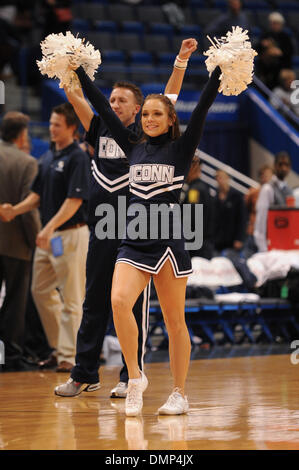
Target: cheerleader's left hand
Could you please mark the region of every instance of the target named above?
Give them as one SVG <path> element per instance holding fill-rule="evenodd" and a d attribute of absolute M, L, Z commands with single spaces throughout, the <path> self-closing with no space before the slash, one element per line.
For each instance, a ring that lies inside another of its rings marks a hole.
<path fill-rule="evenodd" d="M 189 58 L 193 52 L 197 49 L 198 43 L 195 38 L 190 38 L 182 41 L 181 47 L 178 55 L 180 59 L 185 60 L 189 59 Z"/>

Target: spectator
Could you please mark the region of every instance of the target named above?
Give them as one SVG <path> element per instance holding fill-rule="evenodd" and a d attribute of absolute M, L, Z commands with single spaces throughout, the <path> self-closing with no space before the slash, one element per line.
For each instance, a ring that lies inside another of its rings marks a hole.
<path fill-rule="evenodd" d="M 245 196 L 245 204 L 247 208 L 248 218 L 247 231 L 246 229 L 247 237 L 244 246 L 243 250 L 245 258 L 250 257 L 257 249 L 253 237 L 255 220 L 256 218 L 256 205 L 260 190 L 262 185 L 269 182 L 271 180 L 274 171 L 272 167 L 268 165 L 264 165 L 259 169 L 258 174 L 260 186 L 256 188 L 250 188 L 248 192 Z"/>
<path fill-rule="evenodd" d="M 41 3 L 43 8 L 44 28 L 44 37 L 50 34 L 54 33 L 56 34 L 61 32 L 64 33 L 71 29 L 72 13 L 71 7 L 72 5 L 72 0 L 43 0 Z"/>
<path fill-rule="evenodd" d="M 35 246 L 35 239 L 40 227 L 40 220 L 37 210 L 32 210 L 28 214 L 20 216 L 6 225 L 0 220 L 0 291 L 2 282 L 5 281 L 5 296 L 3 304 L 0 310 L 0 339 L 4 342 L 6 351 L 6 363 L 4 367 L 8 370 L 22 370 L 26 367 L 23 361 L 23 356 L 26 302 L 28 294 L 33 250 Z M 7 202 L 11 204 L 16 204 L 23 200 L 29 193 L 31 184 L 37 173 L 38 168 L 37 161 L 22 150 L 24 146 L 28 141 L 28 126 L 29 118 L 24 114 L 17 112 L 9 112 L 4 116 L 1 128 L 0 157 L 0 202 Z M 0 205 L 0 217 L 3 210 Z"/>
<path fill-rule="evenodd" d="M 57 372 L 69 372 L 74 364 L 76 336 L 81 319 L 85 285 L 85 267 L 89 232 L 86 223 L 86 206 L 82 203 L 88 199 L 88 187 L 89 165 L 85 154 L 73 139 L 79 123 L 71 104 L 65 103 L 53 109 L 50 120 L 50 133 L 53 146 L 41 159 L 38 174 L 32 186 L 32 192 L 20 203 L 11 207 L 6 207 L 7 218 L 10 219 L 40 205 L 43 228 L 39 233 L 36 240 L 37 247 L 35 252 L 33 269 L 32 290 L 33 298 L 38 310 L 49 344 L 54 350 L 53 354 L 46 360 L 39 364 L 41 368 L 45 368 L 57 366 Z M 54 249 L 54 244 L 50 249 L 50 241 L 59 243 L 57 253 Z"/>
<path fill-rule="evenodd" d="M 288 196 L 292 196 L 292 191 L 287 184 L 285 180 L 289 173 L 291 168 L 291 160 L 289 154 L 283 150 L 275 156 L 274 174 L 269 182 L 263 185 L 259 194 L 256 206 L 256 217 L 254 229 L 254 239 L 259 252 L 267 251 L 267 217 L 269 206 L 286 206 L 286 201 Z"/>
<path fill-rule="evenodd" d="M 4 19 L 0 17 L 0 79 L 3 78 L 5 65 L 9 65 L 15 74 L 17 74 L 17 67 L 16 65 L 18 61 L 16 60 L 18 51 L 21 45 L 19 36 L 17 31 L 15 27 L 10 23 Z"/>
<path fill-rule="evenodd" d="M 183 187 L 181 198 L 183 204 L 203 204 L 203 246 L 198 250 L 193 250 L 189 252 L 191 257 L 197 256 L 202 257 L 207 259 L 211 259 L 213 252 L 213 245 L 212 240 L 213 234 L 214 198 L 211 194 L 209 186 L 201 180 L 201 163 L 199 157 L 199 151 L 196 151 L 186 181 L 186 183 Z M 195 228 L 194 219 L 194 212 L 191 212 L 191 229 L 193 232 Z"/>
<path fill-rule="evenodd" d="M 290 35 L 285 31 L 283 29 L 285 21 L 282 15 L 278 12 L 274 12 L 269 15 L 269 30 L 263 34 L 257 47 L 258 56 L 256 63 L 256 73 L 263 82 L 272 90 L 279 82 L 279 74 L 281 69 L 286 68 L 290 69 L 292 65 L 292 58 L 294 51 L 294 47 Z"/>
<path fill-rule="evenodd" d="M 272 98 L 271 96 L 270 103 L 277 109 L 281 109 L 281 101 L 285 105 L 295 114 L 299 117 L 299 104 L 298 100 L 292 100 L 292 93 L 294 96 L 294 90 L 291 86 L 292 82 L 296 80 L 296 75 L 294 71 L 290 69 L 281 69 L 279 76 L 279 82 L 280 86 L 274 88 Z"/>
<path fill-rule="evenodd" d="M 228 32 L 226 31 L 231 31 L 233 26 L 239 26 L 245 30 L 250 30 L 250 23 L 246 13 L 242 11 L 242 5 L 241 0 L 228 0 L 227 3 L 228 8 L 228 12 L 220 15 L 218 18 L 208 25 L 205 32 L 209 35 L 218 37 L 223 36 Z"/>
<path fill-rule="evenodd" d="M 228 174 L 222 170 L 217 170 L 216 177 L 218 187 L 215 204 L 215 216 L 214 233 L 213 237 L 215 248 L 215 254 L 218 255 L 224 250 L 233 250 L 238 252 L 243 248 L 246 232 L 246 207 L 244 201 L 244 199 L 240 193 L 230 186 L 230 179 Z"/>

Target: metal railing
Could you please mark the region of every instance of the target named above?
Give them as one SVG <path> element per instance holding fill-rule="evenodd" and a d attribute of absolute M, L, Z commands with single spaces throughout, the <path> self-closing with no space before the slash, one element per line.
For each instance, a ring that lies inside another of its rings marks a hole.
<path fill-rule="evenodd" d="M 275 98 L 275 101 L 279 104 L 278 108 L 274 108 L 279 112 L 282 112 L 283 114 L 288 120 L 295 128 L 299 128 L 299 118 L 283 101 L 264 84 L 258 77 L 254 75 L 253 80 L 253 82 L 256 86 L 262 93 L 266 95 L 269 101 L 273 98 Z"/>
<path fill-rule="evenodd" d="M 226 172 L 231 178 L 230 185 L 237 190 L 245 195 L 250 187 L 255 188 L 259 188 L 259 183 L 236 170 L 230 166 L 222 162 L 202 151 L 200 151 L 199 157 L 202 162 L 201 169 L 201 179 L 214 189 L 216 189 L 218 185 L 215 176 L 217 170 L 222 170 Z"/>

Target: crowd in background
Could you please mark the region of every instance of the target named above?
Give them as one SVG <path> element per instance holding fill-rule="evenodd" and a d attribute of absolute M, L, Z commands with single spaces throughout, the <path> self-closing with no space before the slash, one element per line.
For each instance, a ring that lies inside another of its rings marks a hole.
<path fill-rule="evenodd" d="M 283 105 L 290 109 L 297 117 L 299 112 L 298 105 L 290 98 L 293 91 L 291 84 L 296 78 L 296 72 L 293 67 L 293 59 L 298 53 L 298 39 L 293 31 L 289 26 L 286 18 L 278 11 L 272 11 L 261 26 L 254 25 L 254 19 L 243 6 L 241 0 L 227 0 L 227 9 L 203 28 L 202 37 L 198 39 L 201 53 L 210 45 L 205 36 L 218 37 L 225 35 L 232 27 L 237 25 L 248 30 L 252 43 L 258 53 L 255 65 L 255 73 L 274 94 L 271 100 L 272 105 L 283 110 Z M 4 76 L 8 65 L 20 83 L 22 79 L 19 63 L 20 48 L 26 45 L 29 49 L 27 56 L 27 83 L 40 92 L 41 77 L 36 65 L 36 60 L 41 58 L 40 41 L 51 33 L 65 32 L 72 29 L 72 21 L 76 18 L 72 8 L 75 3 L 70 0 L 53 0 L 31 1 L 19 0 L 15 2 L 2 1 L 0 7 L 0 76 Z M 187 19 L 183 12 L 185 8 L 190 7 L 190 2 L 186 1 L 159 2 L 161 8 L 166 5 L 165 16 L 165 22 L 170 22 L 177 28 L 187 23 Z M 108 3 L 148 6 L 152 2 L 144 1 L 118 1 Z M 207 0 L 203 7 L 213 9 L 213 2 Z"/>
<path fill-rule="evenodd" d="M 189 175 L 182 192 L 181 203 L 203 204 L 204 209 L 203 232 L 203 245 L 201 249 L 189 254 L 209 259 L 218 256 L 236 255 L 246 259 L 256 252 L 265 250 L 266 231 L 265 214 L 270 204 L 286 205 L 287 187 L 285 180 L 291 168 L 291 161 L 287 153 L 281 152 L 276 158 L 274 167 L 266 166 L 261 168 L 259 174 L 261 186 L 257 189 L 250 189 L 245 198 L 231 186 L 229 175 L 221 169 L 216 172 L 217 189 L 215 193 L 201 180 L 200 159 L 195 155 Z M 43 38 L 50 33 L 64 32 L 72 28 L 72 1 L 46 0 L 39 2 L 31 1 L 18 1 L 16 6 L 0 2 L 0 78 L 5 76 L 8 66 L 17 79 L 21 81 L 18 57 L 20 46 L 29 45 L 32 49 L 32 65 L 40 56 L 39 38 L 34 37 L 34 30 L 37 25 Z M 290 32 L 284 30 L 285 19 L 279 12 L 273 12 L 269 17 L 269 28 L 263 32 L 255 46 L 259 54 L 256 63 L 256 73 L 260 78 L 273 92 L 271 102 L 275 107 L 280 108 L 280 100 L 290 108 L 295 114 L 299 115 L 298 105 L 293 105 L 290 99 L 292 82 L 296 77 L 292 67 L 292 59 L 296 52 L 295 42 Z M 32 357 L 36 354 L 40 357 L 48 355 L 50 349 L 38 318 L 32 313 L 35 309 L 29 286 L 32 255 L 35 247 L 31 240 L 25 256 L 16 255 L 15 259 L 24 261 L 15 265 L 20 277 L 24 271 L 25 284 L 23 295 L 24 312 L 18 311 L 20 318 L 12 328 L 16 329 L 11 336 L 15 338 L 7 352 L 17 359 L 16 371 L 25 366 L 20 366 L 19 356 Z M 215 36 L 223 35 L 236 24 L 251 31 L 252 26 L 239 0 L 228 0 L 228 11 L 206 27 L 206 33 Z M 31 166 L 33 161 L 25 158 L 29 148 L 28 133 L 7 138 L 2 126 L 2 139 L 12 145 L 13 152 Z M 29 84 L 39 87 L 41 77 L 35 65 L 30 68 Z M 0 285 L 3 277 L 5 258 L 12 256 L 4 248 L 0 254 Z M 27 179 L 22 198 L 30 189 L 36 171 L 33 167 L 31 176 Z M 272 192 L 268 199 L 268 204 L 261 202 L 261 194 Z M 7 224 L 1 223 L 0 227 L 2 234 L 13 221 Z M 0 335 L 5 328 L 0 310 Z M 175 2 L 179 8 L 185 8 L 189 2 Z M 25 118 L 23 129 L 28 128 L 28 118 Z M 13 202 L 1 199 L 0 203 Z M 34 230 L 38 231 L 38 220 Z M 284 199 L 278 199 L 281 194 Z M 36 7 L 39 12 L 36 16 Z"/>

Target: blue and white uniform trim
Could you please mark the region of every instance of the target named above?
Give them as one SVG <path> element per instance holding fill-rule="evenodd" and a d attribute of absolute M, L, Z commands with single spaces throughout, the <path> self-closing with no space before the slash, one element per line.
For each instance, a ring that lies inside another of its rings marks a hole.
<path fill-rule="evenodd" d="M 118 191 L 123 188 L 129 185 L 129 172 L 126 174 L 114 179 L 110 179 L 105 176 L 102 172 L 100 172 L 94 160 L 93 160 L 91 164 L 92 175 L 100 186 L 104 188 L 109 192 L 113 192 Z"/>
<path fill-rule="evenodd" d="M 165 263 L 168 259 L 171 263 L 173 270 L 174 274 L 176 278 L 185 277 L 192 273 L 192 268 L 185 270 L 180 270 L 178 266 L 177 260 L 173 252 L 168 246 L 164 253 L 158 261 L 155 266 L 151 266 L 147 264 L 137 262 L 131 259 L 119 257 L 116 262 L 116 264 L 121 263 L 129 264 L 139 269 L 147 272 L 151 274 L 158 274 L 161 269 Z"/>

